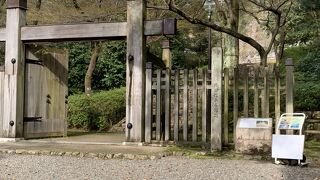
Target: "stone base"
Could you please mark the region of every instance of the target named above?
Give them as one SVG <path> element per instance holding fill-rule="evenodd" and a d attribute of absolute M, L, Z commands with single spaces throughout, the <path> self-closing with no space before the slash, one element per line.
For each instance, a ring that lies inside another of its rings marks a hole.
<path fill-rule="evenodd" d="M 25 139 L 22 138 L 0 138 L 0 142 L 17 142 Z"/>

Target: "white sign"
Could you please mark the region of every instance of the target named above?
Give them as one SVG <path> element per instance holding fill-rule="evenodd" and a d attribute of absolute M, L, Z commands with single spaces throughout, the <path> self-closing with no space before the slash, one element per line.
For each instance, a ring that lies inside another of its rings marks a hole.
<path fill-rule="evenodd" d="M 239 128 L 270 128 L 272 125 L 272 119 L 270 118 L 240 118 L 239 121 Z"/>
<path fill-rule="evenodd" d="M 293 159 L 302 160 L 303 158 L 304 143 L 305 137 L 304 135 L 273 135 L 272 144 L 272 157 L 274 158 L 287 159 Z"/>

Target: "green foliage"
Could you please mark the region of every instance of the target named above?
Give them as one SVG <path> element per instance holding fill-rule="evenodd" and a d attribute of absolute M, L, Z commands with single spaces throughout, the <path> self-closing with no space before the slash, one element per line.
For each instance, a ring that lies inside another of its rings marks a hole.
<path fill-rule="evenodd" d="M 319 43 L 315 42 L 313 44 L 306 46 L 302 46 L 294 47 L 286 49 L 285 54 L 285 58 L 292 57 L 295 61 L 295 102 L 295 111 L 314 111 L 320 109 L 320 68 L 320 57 L 319 50 L 320 52 Z"/>
<path fill-rule="evenodd" d="M 121 89 L 116 89 L 109 91 L 103 91 L 98 93 L 94 93 L 90 96 L 82 95 L 84 94 L 78 95 L 73 95 L 68 98 L 69 103 L 68 114 L 68 126 L 71 128 L 78 128 L 90 130 L 101 130 L 99 131 L 105 130 L 109 128 L 114 124 L 115 124 L 125 117 L 125 88 L 119 88 Z"/>
<path fill-rule="evenodd" d="M 288 44 L 306 44 L 319 40 L 320 36 L 319 32 L 320 24 L 320 1 L 316 0 L 298 0 L 293 8 L 292 14 L 289 19 L 288 24 L 290 31 L 288 31 L 286 40 Z"/>
<path fill-rule="evenodd" d="M 103 43 L 102 51 L 97 61 L 96 68 L 94 71 L 92 80 L 93 90 L 107 90 L 120 87 L 125 85 L 125 74 L 126 68 L 125 64 L 126 50 L 126 45 L 124 41 L 107 41 Z M 90 61 L 91 53 L 91 46 L 90 42 L 74 42 L 70 43 L 64 43 L 60 48 L 67 48 L 69 52 L 69 72 L 68 76 L 69 90 L 70 94 L 75 94 L 80 93 L 84 91 L 84 80 L 88 66 Z"/>
<path fill-rule="evenodd" d="M 126 75 L 125 77 L 126 69 L 125 63 L 126 59 L 126 43 L 123 41 L 109 41 L 109 42 L 103 44 L 103 50 L 98 60 L 95 71 L 94 72 L 94 77 L 93 81 L 94 89 L 102 89 L 106 90 L 114 88 L 117 88 L 125 85 L 125 81 Z"/>
<path fill-rule="evenodd" d="M 296 74 L 295 97 L 295 104 L 296 110 L 312 111 L 320 109 L 320 73 L 320 58 L 319 49 L 320 51 L 319 45 L 315 44 L 314 45 L 310 45 L 306 51 L 306 55 L 297 63 L 296 67 L 296 71 L 295 76 Z"/>
<path fill-rule="evenodd" d="M 90 43 L 86 42 L 78 42 L 76 43 L 67 43 L 65 44 L 65 48 L 67 48 L 69 52 L 69 65 L 68 78 L 68 82 L 69 90 L 70 94 L 83 92 L 84 90 L 84 80 L 86 73 L 87 68 L 90 60 L 91 52 L 90 47 Z"/>
<path fill-rule="evenodd" d="M 296 111 L 315 111 L 320 109 L 320 83 L 319 85 L 320 82 L 315 83 L 313 82 L 307 82 L 301 83 L 303 82 L 297 82 L 295 85 L 295 107 Z"/>

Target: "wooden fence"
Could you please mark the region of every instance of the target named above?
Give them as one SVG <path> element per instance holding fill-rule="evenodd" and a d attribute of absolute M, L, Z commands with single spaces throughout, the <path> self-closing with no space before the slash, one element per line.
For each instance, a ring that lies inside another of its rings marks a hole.
<path fill-rule="evenodd" d="M 186 69 L 171 70 L 167 69 L 152 69 L 152 64 L 147 64 L 146 73 L 146 103 L 145 126 L 145 138 L 146 142 L 162 141 L 189 142 L 198 142 L 205 143 L 209 142 L 210 135 L 210 126 L 207 121 L 208 117 L 207 101 L 208 91 L 212 89 L 211 82 L 211 71 L 203 69 L 194 69 L 190 70 Z M 236 122 L 239 117 L 271 117 L 275 118 L 279 117 L 281 112 L 280 101 L 284 97 L 286 88 L 280 84 L 284 81 L 284 76 L 280 77 L 278 69 L 271 65 L 265 68 L 257 65 L 241 65 L 233 71 L 224 68 L 223 81 L 223 113 L 222 119 L 223 135 L 224 144 L 229 142 L 229 133 L 233 130 L 229 127 L 235 127 Z M 229 101 L 233 101 L 233 106 L 229 107 Z M 270 105 L 270 100 L 275 103 Z M 211 114 L 214 112 L 211 108 Z M 230 100 L 232 96 L 234 100 Z"/>

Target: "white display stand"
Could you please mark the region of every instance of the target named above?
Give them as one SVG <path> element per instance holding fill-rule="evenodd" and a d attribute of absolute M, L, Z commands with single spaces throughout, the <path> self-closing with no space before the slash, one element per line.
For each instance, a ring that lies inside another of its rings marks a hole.
<path fill-rule="evenodd" d="M 284 113 L 286 114 L 282 114 L 276 127 L 276 132 L 278 132 L 277 134 L 273 135 L 272 140 L 272 157 L 275 158 L 276 163 L 278 162 L 277 159 L 285 159 L 298 160 L 299 165 L 301 160 L 303 159 L 303 154 L 305 137 L 306 136 L 302 135 L 302 130 L 305 119 L 305 114 L 301 113 Z M 280 130 L 284 131 L 289 130 L 295 130 L 299 131 L 299 135 L 280 134 Z"/>

